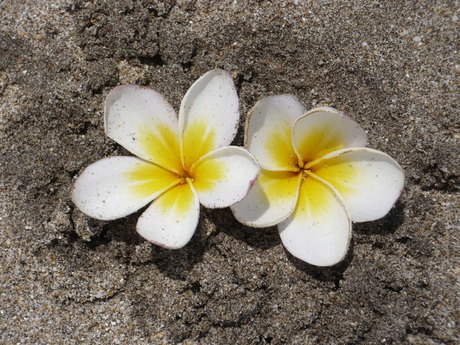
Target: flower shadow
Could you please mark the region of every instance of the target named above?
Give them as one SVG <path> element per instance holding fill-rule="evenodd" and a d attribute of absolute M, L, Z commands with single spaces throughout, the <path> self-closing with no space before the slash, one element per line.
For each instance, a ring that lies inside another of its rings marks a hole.
<path fill-rule="evenodd" d="M 260 229 L 251 228 L 243 225 L 236 220 L 229 208 L 219 209 L 206 209 L 202 207 L 200 213 L 200 221 L 196 231 L 191 240 L 187 245 L 180 249 L 172 250 L 159 247 L 152 244 L 153 249 L 152 251 L 151 260 L 163 274 L 172 279 L 177 280 L 186 280 L 188 274 L 198 263 L 202 261 L 204 255 L 212 245 L 212 239 L 222 232 L 255 248 L 266 249 L 273 247 L 280 244 L 280 240 L 278 231 L 275 227 Z M 142 242 L 143 238 L 136 234 Z M 263 237 L 259 231 L 264 231 Z"/>
<path fill-rule="evenodd" d="M 340 289 L 340 281 L 343 280 L 344 273 L 348 268 L 353 259 L 354 253 L 354 243 L 352 239 L 347 254 L 344 259 L 337 264 L 333 266 L 325 267 L 320 267 L 309 264 L 295 257 L 291 254 L 284 248 L 284 250 L 288 259 L 293 265 L 297 269 L 309 275 L 313 278 L 319 281 L 324 282 L 334 282 L 334 289 Z"/>
<path fill-rule="evenodd" d="M 232 211 L 228 208 L 223 209 L 210 209 L 206 210 L 206 214 L 218 230 L 240 241 L 244 242 L 253 248 L 264 249 L 268 249 L 280 244 L 280 238 L 276 226 L 265 228 L 254 228 L 246 226 L 237 221 L 233 215 Z"/>
<path fill-rule="evenodd" d="M 105 240 L 110 242 L 115 240 L 124 242 L 129 245 L 136 245 L 141 244 L 143 240 L 136 231 L 136 224 L 139 217 L 141 213 L 137 212 L 126 217 L 110 221 L 106 221 L 103 230 L 102 234 Z"/>
<path fill-rule="evenodd" d="M 359 234 L 368 235 L 390 235 L 396 232 L 399 227 L 403 224 L 404 220 L 404 210 L 405 206 L 404 203 L 398 200 L 395 205 L 386 216 L 380 219 L 373 221 L 353 224 L 353 231 Z"/>
<path fill-rule="evenodd" d="M 148 242 L 150 249 L 149 258 L 141 263 L 133 263 L 136 265 L 147 265 L 154 264 L 163 274 L 172 279 L 179 280 L 185 280 L 188 272 L 198 263 L 202 260 L 203 255 L 208 247 L 209 238 L 206 234 L 204 223 L 201 218 L 196 232 L 189 243 L 182 248 L 174 250 L 163 248 L 150 243 L 140 236 L 136 230 L 136 225 L 139 218 L 147 207 L 145 207 L 140 210 L 126 217 L 110 221 L 99 221 L 91 220 L 91 224 L 99 224 L 100 229 L 90 240 L 85 242 L 88 247 L 95 248 L 101 245 L 105 245 L 113 241 L 123 242 L 131 248 L 121 260 L 128 262 L 132 262 L 133 256 L 132 251 L 138 246 Z M 76 236 L 81 237 L 77 234 Z"/>
<path fill-rule="evenodd" d="M 248 227 L 237 221 L 229 208 L 221 209 L 208 209 L 202 208 L 200 221 L 196 231 L 190 242 L 181 249 L 172 250 L 159 247 L 151 243 L 152 249 L 151 258 L 148 262 L 155 264 L 159 270 L 169 278 L 177 280 L 186 280 L 187 272 L 191 271 L 202 259 L 204 254 L 212 244 L 212 238 L 221 232 L 247 244 L 252 247 L 264 250 L 277 246 L 281 243 L 278 231 L 276 226 L 261 229 Z M 105 223 L 102 232 L 92 238 L 92 246 L 116 240 L 124 242 L 129 245 L 139 245 L 145 241 L 135 230 L 137 221 L 144 210 L 143 209 L 127 217 Z M 299 270 L 322 282 L 333 282 L 336 288 L 339 288 L 339 283 L 354 257 L 354 243 L 352 238 L 347 255 L 339 264 L 329 267 L 317 267 L 309 264 L 295 257 L 284 248 L 285 254 L 290 262 Z M 378 221 L 353 224 L 353 232 L 365 235 L 373 234 L 384 235 L 393 234 L 404 221 L 404 204 L 398 201 L 388 215 Z M 210 222 L 216 230 L 210 232 L 208 227 Z"/>
<path fill-rule="evenodd" d="M 194 267 L 197 264 L 201 261 L 206 250 L 206 246 L 198 236 L 195 236 L 191 241 L 191 242 L 181 249 L 173 250 L 158 247 L 152 244 L 155 248 L 152 252 L 152 260 L 160 272 L 161 272 L 170 279 L 186 281 L 188 274 Z"/>
<path fill-rule="evenodd" d="M 189 272 L 199 263 L 202 261 L 203 257 L 210 245 L 210 238 L 213 234 L 207 234 L 206 225 L 203 217 L 201 217 L 195 233 L 189 242 L 183 247 L 179 249 L 170 249 L 164 248 L 151 244 L 153 248 L 152 253 L 152 262 L 157 266 L 158 270 L 171 279 L 178 280 L 186 280 Z"/>
<path fill-rule="evenodd" d="M 311 265 L 295 257 L 285 249 L 285 252 L 288 259 L 295 267 L 301 271 L 306 273 L 315 279 L 324 282 L 333 282 L 336 289 L 340 289 L 340 281 L 343 279 L 344 273 L 352 262 L 354 255 L 354 241 L 353 234 L 347 254 L 343 260 L 334 266 L 328 267 L 319 267 Z M 376 234 L 385 236 L 393 234 L 400 226 L 404 220 L 404 203 L 398 201 L 388 214 L 384 217 L 376 221 L 361 223 L 354 223 L 352 231 L 360 235 Z"/>

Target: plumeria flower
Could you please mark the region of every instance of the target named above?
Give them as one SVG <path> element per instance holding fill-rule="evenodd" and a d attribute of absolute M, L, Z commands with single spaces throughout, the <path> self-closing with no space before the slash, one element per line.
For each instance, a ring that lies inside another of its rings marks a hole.
<path fill-rule="evenodd" d="M 283 245 L 294 256 L 308 263 L 319 266 L 331 266 L 342 260 L 347 252 L 351 235 L 351 222 L 363 222 L 380 218 L 389 212 L 403 189 L 404 175 L 400 166 L 390 157 L 382 152 L 364 147 L 367 143 L 367 136 L 364 130 L 350 118 L 334 109 L 324 107 L 307 111 L 292 95 L 279 95 L 266 98 L 257 103 L 250 112 L 245 134 L 245 145 L 260 163 L 262 170 L 258 180 L 245 198 L 231 207 L 234 214 L 239 221 L 252 227 L 265 227 L 277 225 Z"/>
<path fill-rule="evenodd" d="M 180 248 L 190 240 L 198 224 L 200 205 L 211 208 L 227 207 L 243 198 L 257 178 L 260 168 L 251 154 L 242 148 L 229 146 L 235 136 L 239 120 L 239 110 L 238 99 L 232 78 L 226 71 L 214 70 L 207 73 L 193 84 L 182 101 L 178 117 L 170 104 L 155 90 L 133 85 L 118 86 L 107 95 L 105 107 L 105 133 L 112 139 L 138 157 L 119 156 L 101 159 L 86 168 L 76 180 L 72 195 L 73 201 L 81 211 L 92 217 L 103 220 L 110 220 L 126 216 L 152 202 L 138 220 L 137 227 L 139 234 L 152 243 L 168 248 Z"/>

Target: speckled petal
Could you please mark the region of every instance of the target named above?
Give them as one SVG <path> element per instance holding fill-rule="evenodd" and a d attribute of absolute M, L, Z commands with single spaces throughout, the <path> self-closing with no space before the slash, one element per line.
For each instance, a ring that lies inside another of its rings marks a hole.
<path fill-rule="evenodd" d="M 137 227 L 138 233 L 147 240 L 159 246 L 171 249 L 177 249 L 182 247 L 189 242 L 195 231 L 199 220 L 199 209 L 200 207 L 198 197 L 192 185 L 188 182 L 176 186 L 160 196 L 151 204 L 138 220 Z"/>
<path fill-rule="evenodd" d="M 308 176 L 301 185 L 298 202 L 292 215 L 278 225 L 281 239 L 286 249 L 294 256 L 308 263 L 318 266 L 331 266 L 341 261 L 346 255 L 351 235 L 351 222 L 342 199 L 338 193 L 328 184 Z"/>
<path fill-rule="evenodd" d="M 313 109 L 297 120 L 293 127 L 293 145 L 295 150 L 303 162 L 309 162 L 319 158 L 329 153 L 343 148 L 365 146 L 367 143 L 367 136 L 364 130 L 354 121 L 349 117 L 332 108 L 323 107 Z"/>
<path fill-rule="evenodd" d="M 111 157 L 102 159 L 88 166 L 76 180 L 72 194 L 72 200 L 81 211 L 94 218 L 105 220 L 109 220 L 123 217 L 132 213 L 144 206 L 166 190 L 179 182 L 177 175 L 161 167 L 134 157 Z"/>
<path fill-rule="evenodd" d="M 132 153 L 143 159 L 153 162 L 176 173 L 182 173 L 179 145 L 178 122 L 176 114 L 171 105 L 157 92 L 151 89 L 135 85 L 123 85 L 113 89 L 107 97 L 105 107 L 105 130 L 107 135 Z"/>
<path fill-rule="evenodd" d="M 236 134 L 239 120 L 239 105 L 237 93 L 231 76 L 228 72 L 221 70 L 212 70 L 201 77 L 192 85 L 184 97 L 180 107 L 179 118 L 179 125 L 182 143 L 184 169 L 187 169 L 201 157 L 210 152 L 218 148 L 230 145 Z"/>
<path fill-rule="evenodd" d="M 213 151 L 201 158 L 193 167 L 191 173 L 193 177 L 193 184 L 199 197 L 200 203 L 209 208 L 218 208 L 227 207 L 241 200 L 248 192 L 257 178 L 260 171 L 260 168 L 252 155 L 247 151 L 238 147 L 225 147 Z"/>
<path fill-rule="evenodd" d="M 367 148 L 356 148 L 352 149 L 345 149 L 331 153 L 325 157 L 310 169 L 319 177 L 329 182 L 340 193 L 344 200 L 352 220 L 356 222 L 360 222 L 374 220 L 382 217 L 387 214 L 401 194 L 404 184 L 404 173 L 401 167 L 391 157 L 384 153 L 379 151 Z"/>
<path fill-rule="evenodd" d="M 259 101 L 250 111 L 245 133 L 245 144 L 249 151 L 255 156 L 262 168 L 274 171 L 294 171 L 298 160 L 297 156 L 292 145 L 292 127 L 295 121 L 306 111 L 302 104 L 292 95 L 284 94 L 265 98 Z"/>
<path fill-rule="evenodd" d="M 293 211 L 297 201 L 300 184 L 302 177 L 300 174 L 291 172 L 262 170 L 261 174 L 247 196 L 241 201 L 231 206 L 232 211 L 237 220 L 244 224 L 255 227 L 266 227 L 274 225 L 286 219 Z"/>

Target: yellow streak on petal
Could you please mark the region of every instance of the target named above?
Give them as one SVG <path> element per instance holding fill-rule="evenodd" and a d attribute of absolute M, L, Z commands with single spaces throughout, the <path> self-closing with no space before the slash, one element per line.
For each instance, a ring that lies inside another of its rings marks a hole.
<path fill-rule="evenodd" d="M 331 203 L 334 202 L 334 194 L 327 185 L 308 175 L 302 182 L 301 185 L 298 202 L 295 210 L 296 216 L 305 217 L 306 220 L 319 219 L 325 216 L 325 214 L 331 210 Z M 334 217 L 334 213 L 328 216 Z"/>
<path fill-rule="evenodd" d="M 157 124 L 154 130 L 147 128 L 139 128 L 139 139 L 147 153 L 151 158 L 152 161 L 167 169 L 168 169 L 178 174 L 183 174 L 183 170 L 180 155 L 178 134 L 171 128 L 165 125 Z"/>
<path fill-rule="evenodd" d="M 325 125 L 317 126 L 309 130 L 299 144 L 298 149 L 300 155 L 305 163 L 315 160 L 331 152 L 344 148 L 343 139 L 339 131 L 336 130 L 326 123 Z"/>
<path fill-rule="evenodd" d="M 362 175 L 361 170 L 356 167 L 353 162 L 341 156 L 337 156 L 329 159 L 320 161 L 319 163 L 313 166 L 310 170 L 319 177 L 330 183 L 341 195 L 345 195 L 355 189 L 354 186 L 359 183 L 360 177 L 364 178 Z"/>
<path fill-rule="evenodd" d="M 192 179 L 193 177 L 193 184 L 196 190 L 203 192 L 208 192 L 213 189 L 216 184 L 220 181 L 225 178 L 225 164 L 222 162 L 218 162 L 215 160 L 206 160 L 206 159 L 200 163 L 196 167 L 191 174 Z"/>
<path fill-rule="evenodd" d="M 190 167 L 200 158 L 211 151 L 216 148 L 216 142 L 215 133 L 212 129 L 212 126 L 208 125 L 204 119 L 196 119 L 193 123 L 189 124 L 183 134 L 184 169 L 189 172 Z"/>
<path fill-rule="evenodd" d="M 266 150 L 270 157 L 276 167 L 283 167 L 294 170 L 298 161 L 298 159 L 292 145 L 292 126 L 286 123 L 274 129 L 266 135 L 267 140 L 265 144 Z"/>
<path fill-rule="evenodd" d="M 156 202 L 158 208 L 163 209 L 164 213 L 172 214 L 172 217 L 176 218 L 180 218 L 184 217 L 191 212 L 194 205 L 194 200 L 195 196 L 189 184 L 188 183 L 184 183 L 176 186 L 169 190 L 158 198 Z"/>
<path fill-rule="evenodd" d="M 130 182 L 134 182 L 131 190 L 136 198 L 145 198 L 166 188 L 180 182 L 180 178 L 175 174 L 157 165 L 148 163 L 140 163 L 132 170 L 125 174 L 126 179 Z"/>
<path fill-rule="evenodd" d="M 265 194 L 271 205 L 277 206 L 278 205 L 286 205 L 286 202 L 290 202 L 295 196 L 297 192 L 298 185 L 299 173 L 292 172 L 278 171 L 270 171 L 262 169 L 261 173 L 259 176 L 258 181 Z"/>

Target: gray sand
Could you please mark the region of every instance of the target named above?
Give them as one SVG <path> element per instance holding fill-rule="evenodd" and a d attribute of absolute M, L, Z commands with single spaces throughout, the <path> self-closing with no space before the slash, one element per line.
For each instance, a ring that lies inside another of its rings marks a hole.
<path fill-rule="evenodd" d="M 291 1 L 29 0 L 4 0 L 0 2 L 1 187 L 0 252 L 0 344 L 455 344 L 459 343 L 459 143 L 459 7 L 457 1 L 376 1 L 308 0 Z M 228 209 L 202 211 L 199 227 L 191 242 L 182 250 L 168 251 L 145 242 L 134 230 L 140 212 L 118 221 L 102 222 L 85 217 L 70 201 L 69 193 L 76 176 L 89 164 L 105 156 L 128 154 L 103 134 L 103 103 L 106 95 L 116 84 L 133 83 L 151 86 L 165 95 L 177 109 L 187 88 L 201 75 L 217 66 L 233 73 L 241 100 L 241 127 L 234 144 L 241 145 L 246 112 L 263 96 L 292 92 L 308 107 L 328 105 L 348 113 L 368 131 L 371 147 L 387 152 L 401 164 L 407 175 L 405 191 L 392 211 L 379 221 L 354 225 L 352 245 L 344 262 L 331 268 L 317 268 L 300 262 L 283 249 L 276 228 L 252 229 L 239 224 Z"/>

